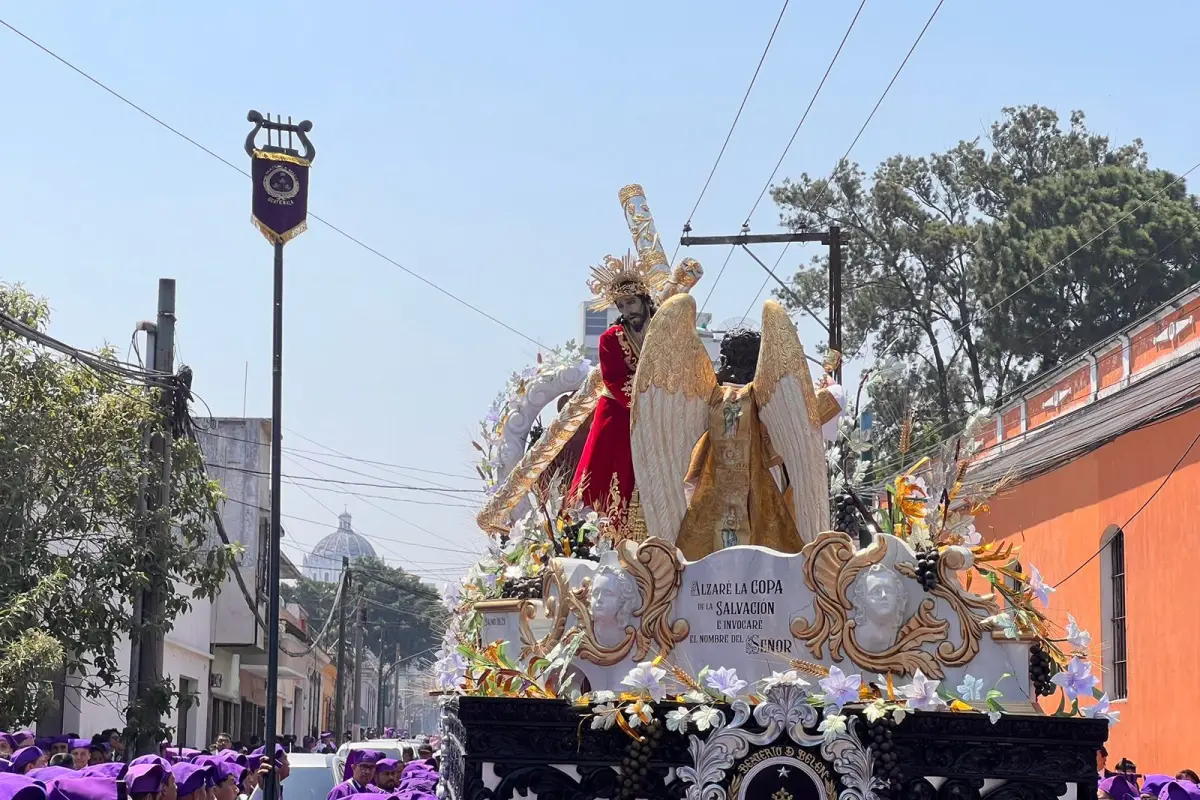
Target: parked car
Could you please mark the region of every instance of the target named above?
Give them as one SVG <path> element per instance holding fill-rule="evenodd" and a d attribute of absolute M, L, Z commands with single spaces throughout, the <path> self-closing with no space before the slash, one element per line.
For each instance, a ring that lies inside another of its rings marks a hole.
<path fill-rule="evenodd" d="M 284 796 L 289 800 L 325 800 L 335 784 L 341 782 L 340 777 L 334 782 L 332 768 L 333 754 L 303 753 L 288 753 L 288 761 L 290 768 L 290 776 L 283 782 Z"/>

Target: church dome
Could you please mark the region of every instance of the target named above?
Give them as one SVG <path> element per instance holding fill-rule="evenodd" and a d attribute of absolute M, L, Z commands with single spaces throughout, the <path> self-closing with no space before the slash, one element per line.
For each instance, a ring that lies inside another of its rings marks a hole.
<path fill-rule="evenodd" d="M 311 552 L 304 557 L 304 571 L 307 578 L 328 582 L 337 582 L 340 577 L 343 556 L 352 562 L 359 558 L 377 558 L 376 551 L 371 543 L 367 538 L 353 530 L 351 523 L 351 516 L 348 511 L 340 515 L 338 529 L 322 538 Z"/>

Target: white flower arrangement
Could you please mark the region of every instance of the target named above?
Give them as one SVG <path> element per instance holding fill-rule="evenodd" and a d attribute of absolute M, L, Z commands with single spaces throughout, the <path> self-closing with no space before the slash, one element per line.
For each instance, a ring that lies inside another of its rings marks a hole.
<path fill-rule="evenodd" d="M 537 363 L 513 374 L 493 401 L 479 427 L 481 441 L 473 443 L 480 455 L 477 471 L 489 494 L 494 493 L 503 477 L 504 462 L 503 437 L 505 426 L 514 412 L 522 408 L 531 388 L 537 385 L 552 382 L 558 377 L 573 371 L 585 373 L 590 364 L 582 348 L 572 340 L 561 347 L 552 349 L 547 353 L 538 355 Z"/>
<path fill-rule="evenodd" d="M 599 691 L 579 696 L 575 703 L 590 708 L 592 728 L 608 730 L 615 725 L 633 736 L 655 716 L 655 704 L 669 701 L 681 704 L 662 713 L 666 730 L 681 735 L 722 727 L 726 721 L 717 704 L 741 700 L 756 705 L 767 701 L 769 694 L 787 686 L 801 692 L 806 702 L 823 712 L 818 730 L 831 740 L 846 730 L 851 706 L 860 706 L 867 723 L 889 717 L 898 725 L 911 713 L 938 711 L 986 714 L 993 725 L 1006 713 L 998 684 L 1013 676 L 1005 674 L 986 692 L 983 680 L 966 673 L 952 695 L 939 680 L 926 677 L 919 669 L 907 684 L 897 685 L 891 675 L 880 675 L 875 682 L 866 682 L 860 673 L 846 673 L 834 665 L 817 683 L 818 693 L 797 670 L 777 671 L 759 681 L 754 689 L 731 668 L 703 668 L 696 680 L 659 659 L 637 664 L 621 682 L 625 692 Z M 1086 660 L 1077 656 L 1054 680 L 1072 702 L 1071 709 L 1060 708 L 1056 715 L 1102 718 L 1115 723 L 1119 718 L 1106 694 L 1102 694 Z M 1080 711 L 1077 698 L 1091 693 L 1098 702 Z"/>

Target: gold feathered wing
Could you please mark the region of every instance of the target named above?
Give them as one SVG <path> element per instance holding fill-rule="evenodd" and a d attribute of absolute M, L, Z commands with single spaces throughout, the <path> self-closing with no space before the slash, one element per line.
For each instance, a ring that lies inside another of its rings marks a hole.
<path fill-rule="evenodd" d="M 784 462 L 792 489 L 793 515 L 799 535 L 805 543 L 812 542 L 820 532 L 827 529 L 829 494 L 825 451 L 815 393 L 807 361 L 795 327 L 784 308 L 774 301 L 767 301 L 763 307 L 761 345 L 754 383 L 760 418 L 767 430 L 773 449 Z"/>
<path fill-rule="evenodd" d="M 696 302 L 690 294 L 678 294 L 665 301 L 649 325 L 638 363 L 631 408 L 631 440 L 635 479 L 649 535 L 675 542 L 687 509 L 685 480 L 695 445 L 708 427 L 709 403 L 717 383 L 711 362 L 696 332 Z"/>

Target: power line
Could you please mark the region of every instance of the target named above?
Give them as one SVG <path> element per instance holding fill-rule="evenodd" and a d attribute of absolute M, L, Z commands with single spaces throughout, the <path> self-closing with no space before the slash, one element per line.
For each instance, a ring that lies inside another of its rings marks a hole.
<path fill-rule="evenodd" d="M 114 358 L 107 358 L 67 344 L 5 313 L 0 310 L 0 327 L 20 336 L 57 352 L 97 372 L 105 373 L 127 381 L 131 380 L 144 385 L 175 387 L 175 375 L 146 369 L 140 366 L 119 361 Z"/>
<path fill-rule="evenodd" d="M 247 178 L 249 173 L 164 121 L 147 110 L 124 96 L 1 18 L 0 24 L 101 89 L 160 126 Z M 549 349 L 535 339 L 408 268 L 329 221 L 310 211 L 308 216 L 365 250 L 375 255 L 462 306 L 542 349 Z"/>
<path fill-rule="evenodd" d="M 685 227 L 689 227 L 693 217 L 703 199 L 721 161 L 735 129 L 747 103 L 749 97 L 778 30 L 790 0 L 785 0 L 742 99 L 722 145 L 697 199 L 692 209 L 689 213 Z"/>
<path fill-rule="evenodd" d="M 479 475 L 463 475 L 415 467 L 392 464 L 385 462 L 356 458 L 319 442 L 292 429 L 285 429 L 290 433 L 320 448 L 329 454 L 305 450 L 293 449 L 293 452 L 301 452 L 320 455 L 328 457 L 338 457 L 357 461 L 364 463 L 393 468 L 405 471 L 410 471 L 474 480 L 478 479 Z"/>
<path fill-rule="evenodd" d="M 1178 470 L 1186 458 L 1200 441 L 1200 430 L 1196 435 L 1170 470 L 1153 492 L 1131 516 L 1121 528 L 1123 532 L 1143 511 L 1165 486 L 1170 479 Z M 1079 572 L 1092 561 L 1102 553 L 1107 545 L 1100 548 L 1074 570 L 1056 584 L 1054 588 L 1056 589 Z"/>
<path fill-rule="evenodd" d="M 800 120 L 796 126 L 793 132 L 763 187 L 746 217 L 745 223 L 749 225 L 750 219 L 770 187 L 771 183 L 774 179 L 783 163 L 785 158 L 796 139 L 804 123 L 808 117 L 830 74 L 834 65 L 838 59 L 850 34 L 854 28 L 861 13 L 866 4 L 866 0 L 862 0 L 859 5 L 853 18 L 827 67 L 825 72 L 811 98 Z M 869 116 L 866 124 L 865 122 L 863 128 L 865 130 L 866 125 L 871 120 Z M 857 143 L 857 136 L 854 142 Z M 917 45 L 914 43 L 913 48 Z M 894 83 L 895 77 L 892 78 Z M 939 8 L 941 4 L 939 1 Z"/>
<path fill-rule="evenodd" d="M 1076 360 L 1093 349 L 1089 347 L 1062 360 L 1058 364 L 1043 370 L 1006 392 L 991 403 L 994 412 L 998 413 L 1006 403 L 1026 392 L 1029 388 L 1045 382 L 1048 376 L 1056 370 Z M 1170 242 L 1136 266 L 1131 272 L 1136 273 L 1149 264 L 1157 260 L 1184 237 L 1196 230 L 1200 225 L 1200 217 Z M 950 422 L 938 427 L 931 434 L 940 438 L 938 442 L 930 446 L 906 455 L 915 461 L 924 455 L 934 452 L 941 446 L 948 432 L 961 424 L 957 422 Z M 1028 341 L 1032 341 L 1050 332 L 1064 327 L 1062 322 L 1051 322 L 1046 328 Z M 897 459 L 891 459 L 884 463 L 891 470 Z"/>
<path fill-rule="evenodd" d="M 392 510 L 379 505 L 361 494 L 342 487 L 338 487 L 341 493 L 358 498 L 372 507 L 377 509 L 407 525 L 423 532 L 437 539 L 441 538 L 438 534 L 397 514 Z M 320 475 L 313 470 L 302 465 L 297 465 L 316 475 Z"/>
<path fill-rule="evenodd" d="M 856 11 L 807 106 L 762 190 L 749 211 L 743 224 L 743 230 L 748 229 L 750 219 L 764 196 L 808 117 L 847 41 L 867 1 L 862 0 Z M 706 307 L 728 264 L 735 246 L 731 247 L 713 282 L 702 306 L 701 311 Z"/>
<path fill-rule="evenodd" d="M 477 557 L 481 554 L 477 551 L 473 551 L 462 548 L 450 548 L 426 543 L 380 537 L 362 531 L 356 528 L 351 528 L 354 532 L 372 541 L 384 541 L 400 545 L 452 553 L 460 553 Z M 314 520 L 290 514 L 280 514 L 283 518 L 330 528 L 330 523 L 323 521 Z M 265 513 L 270 509 L 239 499 L 227 496 L 222 498 L 226 502 L 230 502 L 257 510 Z"/>
<path fill-rule="evenodd" d="M 404 465 L 352 456 L 335 451 L 325 452 L 284 446 L 283 451 L 304 459 L 346 472 L 355 472 L 346 468 L 329 464 L 304 455 L 319 455 L 325 458 L 341 459 L 368 465 L 377 466 L 386 471 L 406 471 L 437 475 L 465 480 L 479 480 L 478 475 L 466 475 Z M 253 445 L 257 447 L 270 447 L 269 443 L 215 432 L 210 429 L 203 429 L 202 433 L 206 436 Z M 403 476 L 415 480 L 422 480 L 438 488 L 450 488 L 430 481 L 409 476 Z M 287 429 L 286 432 L 311 442 L 312 440 L 293 430 Z M 217 418 L 209 418 L 210 421 Z"/>
<path fill-rule="evenodd" d="M 359 487 L 431 492 L 437 494 L 457 493 L 472 494 L 482 494 L 483 490 L 471 489 L 438 489 L 426 487 L 396 484 L 361 482 L 363 481 L 350 481 L 319 477 L 310 477 L 284 474 L 282 477 L 298 480 Z M 269 475 L 269 471 L 256 470 L 229 465 L 211 464 L 212 466 L 244 473 L 262 475 Z"/>
<path fill-rule="evenodd" d="M 943 4 L 945 0 L 940 0 L 934 9 L 904 58 L 867 117 L 849 146 L 846 150 L 841 159 L 837 162 L 829 180 L 823 185 L 822 190 L 817 199 L 810 206 L 815 207 L 824 196 L 830 183 L 835 178 L 840 167 L 845 162 L 867 128 L 906 65 L 936 16 Z M 782 261 L 791 243 L 787 242 L 776 263 L 775 268 Z M 752 309 L 758 298 L 767 284 L 767 279 L 763 283 L 751 304 Z M 755 204 L 755 208 L 765 194 L 770 184 L 770 178 L 767 183 Z M 749 313 L 749 310 L 743 317 L 743 321 Z M 859 11 L 860 13 L 862 8 L 860 5 Z M 775 169 L 778 170 L 778 164 Z M 768 278 L 772 276 L 769 273 Z M 748 224 L 749 218 L 746 219 Z M 857 20 L 857 12 L 855 18 Z M 788 147 L 790 147 L 790 141 Z"/>

